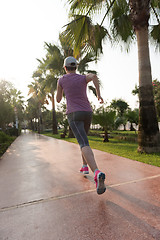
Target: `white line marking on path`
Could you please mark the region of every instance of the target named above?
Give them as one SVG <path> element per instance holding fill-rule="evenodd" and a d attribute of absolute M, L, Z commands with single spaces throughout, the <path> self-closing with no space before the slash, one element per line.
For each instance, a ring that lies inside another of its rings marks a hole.
<path fill-rule="evenodd" d="M 50 198 L 34 200 L 29 202 L 21 203 L 16 205 L 0 208 L 0 213 L 3 212 L 7 211 L 24 207 L 29 206 L 35 205 L 36 204 L 48 202 L 58 200 L 72 197 L 87 193 L 94 192 L 96 191 L 95 187 L 94 189 L 92 189 L 80 192 L 70 194 L 54 197 L 50 197 Z M 156 175 L 144 178 L 133 180 L 127 182 L 123 182 L 118 184 L 109 185 L 105 187 L 109 188 L 113 188 L 116 187 L 133 183 L 135 183 L 139 182 L 156 178 L 160 177 L 160 174 Z"/>

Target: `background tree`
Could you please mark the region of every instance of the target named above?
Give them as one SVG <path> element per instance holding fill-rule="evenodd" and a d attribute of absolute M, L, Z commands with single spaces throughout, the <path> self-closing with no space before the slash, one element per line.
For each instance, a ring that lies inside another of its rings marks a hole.
<path fill-rule="evenodd" d="M 127 121 L 129 121 L 131 125 L 130 127 L 130 131 L 135 131 L 137 130 L 133 127 L 133 123 L 134 124 L 138 125 L 139 114 L 139 110 L 138 109 L 134 109 L 134 110 L 129 109 L 125 114 Z"/>
<path fill-rule="evenodd" d="M 21 127 L 21 124 L 24 119 L 24 113 L 25 109 L 24 102 L 24 98 L 21 94 L 21 92 L 14 88 L 11 88 L 10 93 L 10 98 L 11 104 L 16 112 L 18 119 L 19 124 Z"/>
<path fill-rule="evenodd" d="M 29 129 L 30 129 L 34 131 L 38 131 L 38 123 L 37 121 L 39 117 L 39 104 L 37 98 L 33 97 L 30 97 L 27 101 L 27 105 L 25 113 L 26 118 L 28 122 L 28 125 Z"/>
<path fill-rule="evenodd" d="M 155 105 L 157 113 L 157 116 L 160 122 L 160 82 L 156 79 L 154 80 L 153 81 L 153 89 L 154 97 Z"/>
<path fill-rule="evenodd" d="M 14 126 L 15 126 L 15 120 L 16 122 L 15 115 L 15 109 L 16 111 L 17 117 L 19 121 L 19 125 L 20 127 L 22 120 L 23 122 L 24 114 L 24 104 L 23 97 L 21 94 L 21 92 L 16 89 L 13 85 L 13 84 L 5 80 L 1 80 L 0 83 L 0 129 L 1 127 L 3 131 L 7 131 L 8 125 L 10 124 Z M 14 131 L 13 134 L 17 135 L 16 131 L 15 133 Z M 10 132 L 6 132 L 9 133 L 10 135 Z"/>
<path fill-rule="evenodd" d="M 160 137 L 155 107 L 153 98 L 153 94 L 150 59 L 149 54 L 148 35 L 150 35 L 156 44 L 156 46 L 160 46 L 160 5 L 158 0 L 129 0 L 95 1 L 91 0 L 87 1 L 71 0 L 67 0 L 71 6 L 69 14 L 73 19 L 70 23 L 66 25 L 66 29 L 63 34 L 68 38 L 68 42 L 73 46 L 75 51 L 77 54 L 82 47 L 87 51 L 92 51 L 97 55 L 100 51 L 102 54 L 102 41 L 106 38 L 110 39 L 112 35 L 112 42 L 123 42 L 127 43 L 127 49 L 132 41 L 136 39 L 138 48 L 139 76 L 139 101 L 140 105 L 139 118 L 138 147 L 138 151 L 143 152 L 155 152 L 160 151 Z M 94 18 L 96 12 L 101 13 L 101 8 L 105 12 L 104 16 L 100 24 L 93 24 L 91 17 Z M 148 28 L 150 16 L 151 18 L 155 17 L 154 24 L 149 28 Z M 108 29 L 104 26 L 104 21 L 108 16 Z"/>
<path fill-rule="evenodd" d="M 45 63 L 42 63 L 42 61 L 40 61 L 41 63 L 38 68 L 37 71 L 34 72 L 33 77 L 36 78 L 39 83 L 44 90 L 46 95 L 46 98 L 50 99 L 52 104 L 52 132 L 53 134 L 57 134 L 57 123 L 56 116 L 55 105 L 55 101 L 54 97 L 57 85 L 57 80 L 51 70 L 50 71 L 46 71 Z"/>
<path fill-rule="evenodd" d="M 111 108 L 115 110 L 117 114 L 116 115 L 116 125 L 117 129 L 122 123 L 124 127 L 124 130 L 126 130 L 126 126 L 127 120 L 125 113 L 126 113 L 127 109 L 129 109 L 129 105 L 123 100 L 121 99 L 115 100 L 117 99 L 113 99 L 110 105 Z"/>
<path fill-rule="evenodd" d="M 59 127 L 62 127 L 63 129 L 63 133 L 61 135 L 62 138 L 65 138 L 66 135 L 69 127 L 69 125 L 66 114 L 66 105 L 65 103 L 61 103 L 59 107 L 58 105 L 57 112 L 57 117 L 59 125 Z M 71 134 L 70 132 L 69 134 Z"/>
<path fill-rule="evenodd" d="M 160 83 L 156 78 L 155 81 L 154 79 L 152 83 L 153 85 L 153 92 L 155 105 L 157 113 L 157 117 L 159 121 L 160 119 Z M 132 90 L 132 94 L 135 95 L 139 95 L 139 88 L 136 84 L 135 87 L 135 88 L 136 89 Z"/>
<path fill-rule="evenodd" d="M 48 104 L 48 102 L 46 98 L 46 94 L 45 90 L 35 78 L 34 81 L 30 84 L 28 86 L 29 90 L 28 95 L 32 95 L 31 96 L 35 101 L 36 105 L 38 106 L 37 111 L 38 109 L 38 133 L 41 133 L 43 130 L 42 112 L 42 106 L 43 108 L 44 104 Z"/>
<path fill-rule="evenodd" d="M 99 124 L 102 128 L 103 126 L 104 132 L 104 140 L 102 141 L 106 142 L 109 142 L 108 135 L 108 130 L 112 130 L 114 128 L 114 124 L 116 113 L 116 112 L 108 108 L 101 107 L 96 110 L 96 111 L 93 115 L 93 119 L 92 123 L 95 124 Z"/>
<path fill-rule="evenodd" d="M 15 121 L 14 120 L 14 110 L 12 106 L 11 107 L 10 98 L 10 87 L 13 87 L 7 81 L 3 80 L 1 80 L 0 83 L 0 109 L 1 107 L 0 114 L 0 127 L 4 132 L 8 123 Z"/>

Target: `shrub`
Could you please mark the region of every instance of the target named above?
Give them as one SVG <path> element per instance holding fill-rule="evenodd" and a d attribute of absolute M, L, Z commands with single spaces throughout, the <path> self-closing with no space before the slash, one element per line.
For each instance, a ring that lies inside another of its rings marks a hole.
<path fill-rule="evenodd" d="M 8 134 L 3 133 L 5 132 L 0 131 L 0 156 L 2 156 L 2 154 L 6 151 L 10 144 L 14 141 L 16 137 L 11 136 L 13 137 L 6 135 Z"/>

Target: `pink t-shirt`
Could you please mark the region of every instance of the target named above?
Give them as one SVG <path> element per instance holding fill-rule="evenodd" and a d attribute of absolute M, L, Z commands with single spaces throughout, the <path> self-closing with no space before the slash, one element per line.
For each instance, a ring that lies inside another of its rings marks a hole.
<path fill-rule="evenodd" d="M 87 84 L 85 75 L 80 75 L 75 73 L 71 73 L 65 75 L 58 80 L 59 85 L 61 86 L 63 90 L 66 97 L 67 103 L 67 108 L 66 112 L 67 114 L 78 111 L 92 111 L 90 104 L 87 97 L 86 90 Z"/>

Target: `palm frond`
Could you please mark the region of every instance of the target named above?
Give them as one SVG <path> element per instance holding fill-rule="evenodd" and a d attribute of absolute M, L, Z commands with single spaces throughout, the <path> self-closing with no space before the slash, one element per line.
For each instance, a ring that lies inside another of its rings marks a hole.
<path fill-rule="evenodd" d="M 153 26 L 151 32 L 151 36 L 154 41 L 156 45 L 156 50 L 159 50 L 160 52 L 160 23 L 157 25 Z"/>
<path fill-rule="evenodd" d="M 160 11 L 160 4 L 159 2 L 159 7 L 157 10 L 157 5 L 151 2 L 151 8 L 153 12 L 153 13 L 156 18 L 158 25 L 160 22 L 160 15 L 159 17 L 160 14 L 157 13 L 160 13 L 159 9 Z"/>
<path fill-rule="evenodd" d="M 91 90 L 95 96 L 97 96 L 96 91 L 96 89 L 92 86 L 88 86 L 89 90 Z"/>
<path fill-rule="evenodd" d="M 62 73 L 63 61 L 63 56 L 59 47 L 53 44 L 53 45 L 50 43 L 46 43 L 45 41 L 45 48 L 47 51 L 46 57 L 41 64 L 40 67 L 44 69 L 45 70 L 52 70 L 58 75 L 61 71 Z"/>
<path fill-rule="evenodd" d="M 102 44 L 105 39 L 107 39 L 111 40 L 110 34 L 109 34 L 108 30 L 104 27 L 98 24 L 96 24 L 96 26 L 95 24 L 91 33 L 91 36 L 89 40 L 89 43 L 94 50 L 94 51 L 97 57 L 100 54 L 98 53 L 103 53 L 103 51 Z"/>
<path fill-rule="evenodd" d="M 111 24 L 111 30 L 113 37 L 114 41 L 118 41 L 116 42 L 122 41 L 125 43 L 130 43 L 134 38 L 134 32 L 130 16 L 130 10 L 127 1 L 121 0 L 117 0 L 119 1 L 115 1 L 112 9 Z"/>
<path fill-rule="evenodd" d="M 101 25 L 102 26 L 105 19 L 108 14 L 112 8 L 112 7 L 114 4 L 116 0 L 112 0 L 112 2 L 110 3 L 107 2 L 106 4 L 107 8 L 107 10 L 102 20 Z"/>
<path fill-rule="evenodd" d="M 74 53 L 76 57 L 80 52 L 83 48 L 86 52 L 94 52 L 97 56 L 99 52 L 102 53 L 102 42 L 107 36 L 110 37 L 110 36 L 106 28 L 103 27 L 98 24 L 94 25 L 91 20 L 90 18 L 85 15 L 75 15 L 74 17 L 75 21 L 70 23 L 62 34 L 65 38 L 67 42 L 74 49 Z"/>
<path fill-rule="evenodd" d="M 60 35 L 59 33 L 59 38 L 61 45 L 62 53 L 63 51 L 64 55 L 63 57 L 72 56 L 73 56 L 74 52 L 73 54 L 73 49 L 71 45 L 70 46 L 65 36 L 61 33 Z"/>
<path fill-rule="evenodd" d="M 158 0 L 151 0 L 151 6 L 155 8 L 160 9 L 160 1 Z"/>
<path fill-rule="evenodd" d="M 102 6 L 104 2 L 104 0 L 84 0 L 78 1 L 80 0 L 70 0 L 68 1 L 71 6 L 70 8 L 70 12 L 73 14 L 86 14 L 87 12 L 87 16 L 90 12 L 96 13 L 94 12 L 99 11 L 102 9 Z"/>
<path fill-rule="evenodd" d="M 87 72 L 88 64 L 97 60 L 97 57 L 92 53 L 87 53 L 80 61 L 78 67 L 79 72 L 82 74 L 85 74 L 83 73 Z"/>
<path fill-rule="evenodd" d="M 75 15 L 74 18 L 75 21 L 73 22 L 72 20 L 71 24 L 69 24 L 64 32 L 62 33 L 66 40 L 67 40 L 67 44 L 69 44 L 74 50 L 74 55 L 76 56 L 78 55 L 80 50 L 82 46 L 86 45 L 86 44 L 88 40 L 89 32 L 92 27 L 92 24 L 90 18 L 85 16 L 85 15 L 79 17 L 79 15 Z"/>

